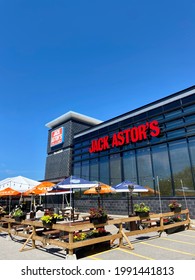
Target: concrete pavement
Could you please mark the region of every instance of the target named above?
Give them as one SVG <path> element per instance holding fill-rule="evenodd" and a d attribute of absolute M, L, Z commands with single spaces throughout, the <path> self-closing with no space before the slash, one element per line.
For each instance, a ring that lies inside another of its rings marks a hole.
<path fill-rule="evenodd" d="M 127 248 L 119 248 L 116 241 L 109 250 L 105 251 L 83 257 L 79 259 L 86 260 L 195 260 L 195 230 L 187 230 L 168 235 L 164 234 L 159 237 L 158 233 L 154 232 L 142 235 L 132 236 L 129 239 L 133 245 L 134 251 Z M 31 244 L 27 244 L 22 252 L 19 252 L 26 240 L 15 235 L 11 240 L 6 233 L 0 233 L 0 259 L 3 260 L 68 260 L 65 250 L 61 248 L 51 245 L 43 246 L 42 243 L 36 242 L 37 248 L 32 250 Z M 115 233 L 119 230 L 114 225 L 108 226 L 107 230 Z"/>

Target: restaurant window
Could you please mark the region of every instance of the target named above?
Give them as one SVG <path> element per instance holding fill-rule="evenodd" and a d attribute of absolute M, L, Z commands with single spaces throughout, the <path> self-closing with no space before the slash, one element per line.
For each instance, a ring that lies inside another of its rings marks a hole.
<path fill-rule="evenodd" d="M 183 126 L 183 119 L 177 119 L 177 120 L 169 122 L 166 123 L 166 128 L 169 129 L 175 128 L 178 127 Z"/>
<path fill-rule="evenodd" d="M 98 164 L 98 159 L 96 158 L 97 159 L 90 160 L 90 180 L 93 181 L 98 181 L 99 179 Z"/>
<path fill-rule="evenodd" d="M 157 145 L 153 147 L 152 148 L 152 159 L 154 176 L 155 186 L 155 190 L 158 191 L 160 190 L 160 194 L 164 196 L 169 196 L 173 195 L 172 189 L 171 178 L 171 173 L 167 147 L 166 143 L 161 145 Z"/>
<path fill-rule="evenodd" d="M 123 168 L 124 180 L 128 180 L 133 182 L 137 182 L 136 170 L 136 166 L 135 151 L 128 151 L 123 153 Z"/>
<path fill-rule="evenodd" d="M 164 114 L 166 120 L 175 118 L 176 117 L 181 115 L 182 114 L 182 110 L 180 109 L 176 110 L 175 110 L 168 113 Z"/>
<path fill-rule="evenodd" d="M 110 175 L 109 174 L 109 161 L 108 156 L 104 156 L 106 157 L 101 157 L 100 160 L 99 170 L 100 174 L 99 181 L 103 182 L 104 183 L 108 184 L 110 183 L 109 180 Z"/>
<path fill-rule="evenodd" d="M 110 172 L 111 184 L 114 185 L 115 185 L 121 182 L 122 178 L 121 177 L 122 174 L 121 169 L 121 160 L 120 153 L 112 155 L 110 157 Z"/>
<path fill-rule="evenodd" d="M 187 189 L 192 189 L 193 187 L 192 177 L 190 161 L 187 145 L 186 141 L 182 140 L 184 141 L 181 141 L 173 142 L 169 144 L 170 156 L 171 166 L 173 179 L 175 190 L 175 194 L 183 196 L 182 187 L 182 186 L 186 188 Z"/>
<path fill-rule="evenodd" d="M 81 177 L 81 163 L 80 162 L 78 163 L 74 163 L 73 168 L 73 175 L 80 177 Z"/>
<path fill-rule="evenodd" d="M 148 148 L 144 148 L 142 149 L 138 149 L 137 152 L 137 162 L 138 178 L 139 184 L 143 186 L 147 186 L 153 188 L 153 181 L 152 166 L 151 162 L 150 149 Z"/>
<path fill-rule="evenodd" d="M 87 160 L 88 161 L 84 161 L 82 162 L 81 175 L 82 178 L 85 179 L 89 180 L 89 161 Z"/>
<path fill-rule="evenodd" d="M 195 137 L 191 138 L 189 138 L 189 147 L 191 160 L 192 166 L 193 178 L 194 184 L 195 182 Z M 195 189 L 195 185 L 193 189 L 194 191 Z"/>

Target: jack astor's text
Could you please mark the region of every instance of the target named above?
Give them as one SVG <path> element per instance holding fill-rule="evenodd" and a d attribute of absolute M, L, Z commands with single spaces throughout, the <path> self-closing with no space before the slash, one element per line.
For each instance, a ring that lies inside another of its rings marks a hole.
<path fill-rule="evenodd" d="M 93 153 L 101 151 L 120 146 L 128 144 L 133 143 L 147 139 L 149 137 L 155 137 L 159 136 L 160 132 L 160 130 L 159 125 L 157 120 L 153 120 L 155 121 L 147 122 L 136 127 L 129 128 L 114 134 L 111 139 L 109 136 L 105 136 L 98 139 L 92 140 L 90 149 L 89 150 L 90 153 Z"/>

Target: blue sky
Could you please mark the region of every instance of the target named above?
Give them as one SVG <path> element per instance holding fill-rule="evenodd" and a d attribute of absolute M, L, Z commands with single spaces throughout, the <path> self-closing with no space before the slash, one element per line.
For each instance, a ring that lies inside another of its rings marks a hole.
<path fill-rule="evenodd" d="M 0 0 L 0 91 L 1 95 L 0 110 L 0 129 L 1 133 L 0 142 L 0 179 L 21 175 L 36 180 L 44 179 L 48 130 L 45 124 L 71 110 L 104 121 L 191 86 L 195 84 L 195 1 L 165 0 L 161 1 L 151 0 L 98 1 L 84 0 L 76 1 L 54 0 Z"/>

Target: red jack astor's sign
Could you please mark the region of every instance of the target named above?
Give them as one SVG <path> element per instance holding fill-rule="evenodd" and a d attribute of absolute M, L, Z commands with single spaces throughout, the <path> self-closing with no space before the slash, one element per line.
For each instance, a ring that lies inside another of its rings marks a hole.
<path fill-rule="evenodd" d="M 148 136 L 155 137 L 159 135 L 160 134 L 160 130 L 159 125 L 157 120 L 153 120 L 155 121 L 147 122 L 136 127 L 129 128 L 114 134 L 111 139 L 109 136 L 105 136 L 101 138 L 94 140 L 92 140 L 90 149 L 89 150 L 90 153 L 93 153 L 124 145 L 137 142 L 137 141 L 141 141 L 147 139 Z"/>
<path fill-rule="evenodd" d="M 64 139 L 64 128 L 62 127 L 59 128 L 51 132 L 51 136 L 50 147 L 54 147 L 55 146 L 63 143 Z"/>

